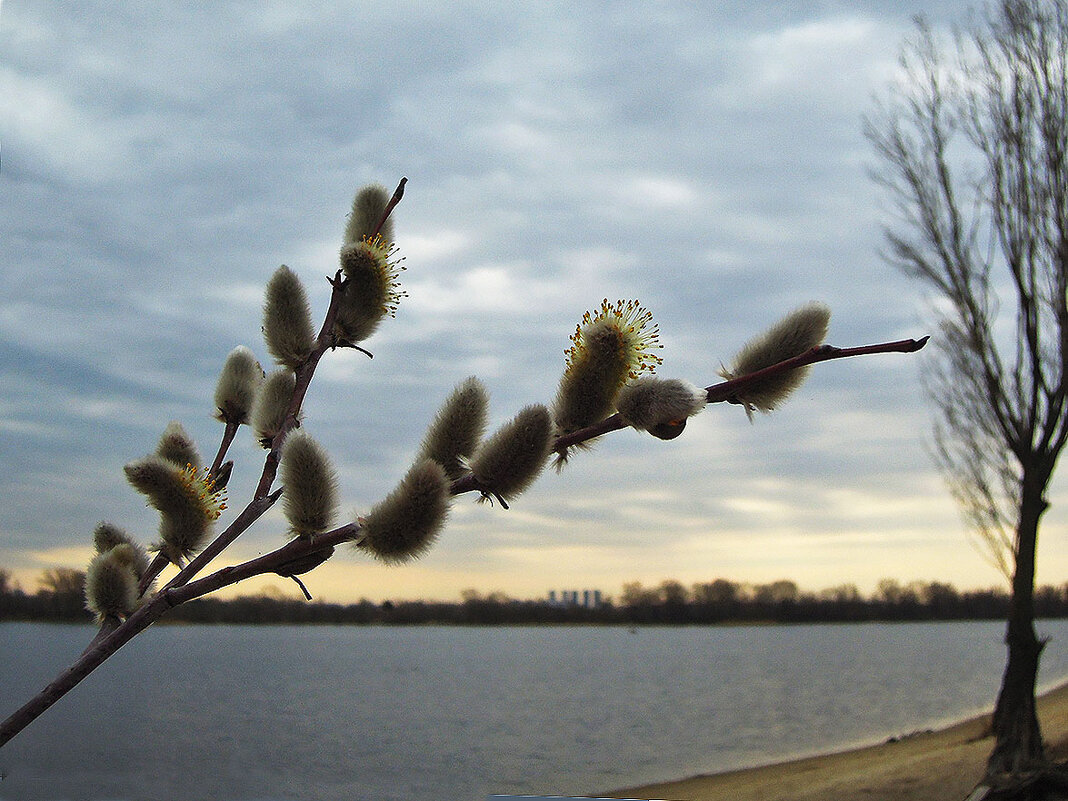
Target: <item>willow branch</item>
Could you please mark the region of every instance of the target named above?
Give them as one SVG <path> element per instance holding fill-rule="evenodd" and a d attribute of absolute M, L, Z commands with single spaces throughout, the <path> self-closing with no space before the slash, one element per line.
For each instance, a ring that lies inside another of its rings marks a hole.
<path fill-rule="evenodd" d="M 225 423 L 224 432 L 216 455 L 209 470 L 209 475 L 214 478 L 218 475 L 226 454 L 235 437 L 241 423 L 233 422 L 228 419 Z"/>
<path fill-rule="evenodd" d="M 82 655 L 50 684 L 0 725 L 0 747 L 55 703 L 126 643 L 157 620 L 171 608 L 256 576 L 271 573 L 285 574 L 286 566 L 315 554 L 320 554 L 344 542 L 359 541 L 361 528 L 359 523 L 350 523 L 315 537 L 295 539 L 272 552 L 237 565 L 224 567 L 205 577 L 194 580 L 197 573 L 273 505 L 282 493 L 282 489 L 262 494 L 258 493 L 226 530 L 191 562 L 167 585 L 117 627 L 106 625 Z M 925 337 L 919 340 L 905 340 L 851 348 L 840 348 L 824 345 L 759 371 L 706 387 L 708 402 L 739 402 L 738 397 L 750 384 L 773 375 L 819 362 L 862 355 L 895 352 L 915 352 L 927 344 Z M 624 427 L 617 414 L 601 423 L 555 439 L 554 448 L 560 450 Z M 452 482 L 451 493 L 456 494 L 480 489 L 470 475 Z M 305 391 L 319 357 L 326 351 L 324 346 L 314 358 L 309 357 L 304 386 Z M 303 396 L 295 392 L 290 417 L 294 426 Z M 332 317 L 329 311 L 318 343 L 323 345 L 332 325 Z M 341 282 L 338 277 L 330 310 L 336 310 L 336 292 Z M 263 476 L 270 476 L 267 490 L 275 477 L 267 464 Z"/>
<path fill-rule="evenodd" d="M 330 281 L 332 288 L 331 298 L 323 323 L 311 352 L 296 372 L 295 386 L 287 416 L 268 453 L 254 497 L 233 522 L 193 559 L 161 590 L 119 625 L 108 619 L 79 659 L 32 699 L 0 724 L 0 747 L 55 703 L 126 643 L 157 620 L 171 607 L 256 575 L 276 572 L 290 562 L 356 538 L 360 527 L 350 524 L 311 540 L 298 539 L 271 553 L 250 562 L 222 569 L 198 581 L 192 581 L 203 569 L 266 512 L 281 496 L 283 489 L 271 491 L 278 469 L 281 447 L 287 433 L 299 424 L 299 414 L 318 363 L 324 354 L 338 345 L 332 333 L 345 282 L 339 269 Z M 167 564 L 167 559 L 158 553 L 140 582 L 140 593 L 144 591 Z M 211 471 L 217 472 L 237 429 L 228 423 Z M 402 197 L 406 179 L 402 179 L 379 222 L 381 226 Z"/>
<path fill-rule="evenodd" d="M 100 631 L 79 658 L 45 688 L 0 724 L 0 748 L 72 689 L 120 648 L 153 623 L 174 606 L 199 595 L 172 598 L 172 588 L 178 589 L 192 578 L 200 567 L 194 559 L 164 588 L 116 627 L 113 620 L 106 620 Z M 269 509 L 281 494 L 280 490 L 265 498 L 254 498 L 223 534 L 209 546 L 215 552 L 206 556 L 208 548 L 197 557 L 205 564 L 223 549 L 222 542 L 231 542 Z M 300 554 L 300 548 L 293 548 L 283 556 L 278 555 L 284 548 L 266 556 L 274 557 L 278 566 Z M 327 546 L 317 542 L 313 547 L 306 543 L 301 543 L 312 550 Z M 265 568 L 262 572 L 274 572 Z"/>
<path fill-rule="evenodd" d="M 407 177 L 402 177 L 390 200 L 388 202 L 381 217 L 372 233 L 372 237 L 379 234 L 393 210 L 403 197 L 405 185 L 407 181 Z"/>
<path fill-rule="evenodd" d="M 909 339 L 848 348 L 841 348 L 829 345 L 817 346 L 799 355 L 775 364 L 756 372 L 744 375 L 706 387 L 707 403 L 729 402 L 740 403 L 738 399 L 748 387 L 769 377 L 820 362 L 857 356 L 896 352 L 905 353 L 916 352 L 925 346 L 929 337 L 918 339 Z M 558 437 L 553 444 L 553 451 L 562 452 L 572 446 L 586 442 L 608 433 L 627 427 L 619 415 L 615 414 L 598 423 Z M 469 491 L 475 487 L 469 487 L 461 491 Z"/>
<path fill-rule="evenodd" d="M 740 403 L 739 397 L 751 385 L 772 376 L 820 362 L 857 356 L 896 352 L 905 353 L 915 352 L 923 348 L 930 338 L 926 336 L 920 339 L 909 339 L 848 348 L 841 348 L 829 345 L 817 346 L 799 355 L 775 364 L 756 372 L 747 374 L 706 387 L 707 403 L 729 402 Z M 619 414 L 615 414 L 599 422 L 567 434 L 556 437 L 551 448 L 552 452 L 563 453 L 570 447 L 584 443 L 604 435 L 628 427 Z M 450 490 L 453 495 L 482 490 L 474 476 L 468 473 L 453 481 Z"/>
<path fill-rule="evenodd" d="M 345 283 L 339 269 L 333 278 L 329 279 L 332 287 L 331 300 L 321 328 L 311 352 L 295 372 L 295 386 L 285 421 L 273 439 L 271 449 L 267 456 L 260 480 L 255 493 L 256 497 L 264 497 L 269 494 L 277 473 L 282 445 L 289 432 L 299 425 L 299 415 L 310 384 L 320 360 L 327 351 L 336 347 L 333 328 Z"/>
<path fill-rule="evenodd" d="M 0 724 L 0 748 L 78 684 L 131 639 L 151 625 L 173 607 L 258 575 L 275 573 L 289 563 L 347 541 L 359 540 L 360 524 L 350 523 L 312 538 L 296 538 L 273 552 L 241 564 L 223 568 L 204 578 L 182 585 L 178 583 L 181 574 L 167 587 L 161 590 L 117 627 L 105 626 L 81 656 L 45 688 Z M 263 507 L 263 499 L 255 499 L 235 522 L 251 524 L 274 500 Z"/>
<path fill-rule="evenodd" d="M 276 573 L 290 563 L 341 544 L 359 539 L 361 524 L 353 522 L 330 531 L 310 538 L 296 538 L 274 551 L 243 563 L 222 568 L 209 575 L 180 587 L 169 588 L 164 591 L 169 595 L 170 605 L 174 606 L 199 598 L 223 588 L 256 576 Z"/>
<path fill-rule="evenodd" d="M 706 388 L 709 403 L 723 402 L 740 403 L 737 399 L 750 385 L 771 376 L 820 362 L 865 355 L 888 353 L 910 353 L 918 351 L 927 344 L 930 337 L 926 336 L 919 339 L 908 339 L 857 347 L 841 348 L 829 345 L 821 345 L 792 358 L 775 364 L 756 372 L 734 378 Z"/>
<path fill-rule="evenodd" d="M 227 420 L 217 453 L 208 471 L 208 475 L 214 479 L 218 476 L 222 467 L 224 458 L 241 424 Z M 170 559 L 161 552 L 156 554 L 139 580 L 137 592 L 139 597 L 143 596 L 155 580 L 170 563 Z M 101 637 L 104 631 L 96 636 Z"/>

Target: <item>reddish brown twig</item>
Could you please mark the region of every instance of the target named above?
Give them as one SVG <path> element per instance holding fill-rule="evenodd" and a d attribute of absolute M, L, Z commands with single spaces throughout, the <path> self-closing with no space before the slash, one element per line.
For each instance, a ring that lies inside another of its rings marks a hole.
<path fill-rule="evenodd" d="M 407 177 L 402 177 L 390 200 L 387 204 L 383 213 L 374 230 L 371 235 L 372 238 L 379 234 L 393 210 L 403 197 L 405 185 L 407 181 Z"/>
<path fill-rule="evenodd" d="M 795 357 L 775 364 L 754 373 L 744 375 L 706 387 L 707 403 L 728 402 L 740 402 L 736 399 L 752 384 L 771 376 L 819 362 L 856 356 L 897 352 L 908 353 L 918 351 L 926 345 L 929 337 L 910 339 L 849 348 L 840 348 L 828 345 L 817 346 Z M 552 449 L 561 454 L 571 447 L 627 426 L 617 413 L 596 424 L 557 438 Z"/>
<path fill-rule="evenodd" d="M 929 337 L 924 337 L 849 348 L 840 348 L 828 345 L 819 346 L 790 359 L 777 363 L 757 372 L 737 377 L 706 388 L 708 403 L 727 402 L 737 402 L 737 396 L 753 383 L 771 376 L 819 362 L 856 356 L 895 352 L 908 353 L 918 351 L 926 345 Z M 558 437 L 554 441 L 552 450 L 557 453 L 565 453 L 568 448 L 584 443 L 627 426 L 619 415 L 615 414 L 598 423 Z M 481 491 L 477 481 L 470 473 L 455 480 L 451 486 L 452 494 L 458 494 L 473 491 Z"/>

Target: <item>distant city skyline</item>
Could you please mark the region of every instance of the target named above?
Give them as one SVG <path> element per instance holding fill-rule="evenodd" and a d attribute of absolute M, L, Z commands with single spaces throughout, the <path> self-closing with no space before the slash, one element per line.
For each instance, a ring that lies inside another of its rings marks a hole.
<path fill-rule="evenodd" d="M 940 35 L 966 18 L 968 2 L 836 2 L 815 4 L 613 4 L 540 3 L 521 7 L 340 4 L 98 7 L 61 1 L 4 3 L 0 15 L 0 108 L 3 124 L 0 335 L 0 564 L 27 587 L 49 566 L 85 569 L 94 525 L 106 519 L 151 544 L 158 521 L 124 479 L 122 465 L 151 451 L 168 421 L 179 419 L 210 457 L 222 433 L 210 406 L 217 373 L 230 349 L 244 343 L 271 367 L 260 333 L 263 285 L 282 262 L 304 281 L 317 323 L 323 313 L 352 196 L 364 183 L 410 180 L 394 217 L 406 298 L 365 345 L 375 358 L 343 350 L 327 354 L 308 395 L 304 426 L 331 453 L 340 478 L 340 523 L 367 512 L 405 473 L 440 402 L 468 375 L 478 375 L 490 391 L 492 428 L 532 402 L 551 403 L 574 326 L 603 299 L 639 299 L 659 324 L 663 375 L 708 386 L 748 339 L 812 299 L 831 307 L 830 343 L 847 347 L 937 333 L 929 297 L 879 258 L 888 205 L 866 172 L 874 160 L 861 120 L 899 70 L 896 55 L 921 11 Z M 315 597 L 338 601 L 455 597 L 466 587 L 532 596 L 552 588 L 620 587 L 627 581 L 791 580 L 812 589 L 851 583 L 867 594 L 885 577 L 985 588 L 1005 581 L 970 542 L 957 509 L 930 458 L 930 410 L 922 391 L 925 354 L 893 354 L 821 364 L 781 410 L 749 420 L 737 405 L 711 406 L 670 443 L 631 431 L 616 432 L 541 479 L 506 510 L 458 496 L 436 547 L 410 565 L 386 567 L 347 547 L 304 579 Z M 1068 477 L 1055 481 L 1039 541 L 1038 584 L 1068 577 Z M 224 523 L 249 499 L 264 453 L 244 430 L 230 452 L 236 463 Z M 285 541 L 286 523 L 276 508 L 229 550 L 221 564 L 255 557 Z M 271 576 L 228 592 L 301 595 L 294 583 Z"/>

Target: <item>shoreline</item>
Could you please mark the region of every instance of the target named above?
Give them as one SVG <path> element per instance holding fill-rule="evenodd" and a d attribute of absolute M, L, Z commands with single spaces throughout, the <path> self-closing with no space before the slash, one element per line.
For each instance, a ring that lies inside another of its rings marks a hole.
<path fill-rule="evenodd" d="M 988 712 L 941 729 L 916 733 L 875 745 L 755 767 L 694 776 L 678 780 L 613 790 L 603 797 L 681 801 L 851 801 L 963 801 L 979 781 L 992 746 Z M 1038 714 L 1048 753 L 1057 760 L 1068 759 L 1068 682 L 1045 692 L 1038 700 Z"/>

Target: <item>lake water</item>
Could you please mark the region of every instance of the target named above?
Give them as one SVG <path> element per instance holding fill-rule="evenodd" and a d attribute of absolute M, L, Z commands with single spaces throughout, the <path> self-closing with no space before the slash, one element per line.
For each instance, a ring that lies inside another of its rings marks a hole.
<path fill-rule="evenodd" d="M 132 801 L 170 799 L 189 801 L 481 801 L 489 793 L 586 794 L 878 741 L 961 718 L 991 706 L 1004 664 L 1001 623 L 942 623 L 693 628 L 532 627 L 526 628 L 157 626 L 135 639 L 0 752 L 0 801 Z M 0 623 L 0 714 L 6 715 L 39 689 L 83 649 L 92 633 L 88 627 Z M 1041 622 L 1040 633 L 1052 637 L 1043 657 L 1043 688 L 1068 680 L 1068 620 Z"/>

